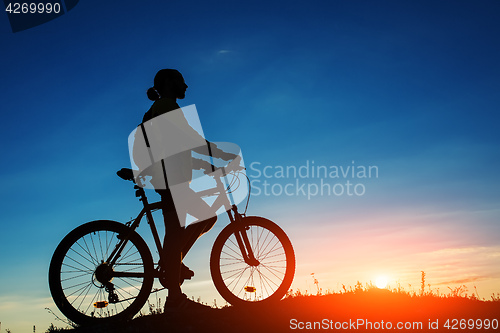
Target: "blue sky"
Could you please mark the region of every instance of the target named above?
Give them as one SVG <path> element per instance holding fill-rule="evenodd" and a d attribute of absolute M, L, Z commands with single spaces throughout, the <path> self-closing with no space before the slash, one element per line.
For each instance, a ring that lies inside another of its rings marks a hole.
<path fill-rule="evenodd" d="M 261 195 L 252 197 L 249 213 L 272 218 L 287 231 L 296 249 L 298 265 L 294 288 L 311 289 L 313 271 L 324 289 L 373 280 L 376 274 L 388 275 L 393 284 L 418 285 L 421 270 L 426 270 L 428 281 L 445 291 L 460 280 L 476 285 L 482 298 L 500 290 L 500 223 L 499 190 L 500 136 L 498 131 L 500 92 L 499 2 L 482 0 L 472 1 L 334 1 L 174 2 L 162 1 L 80 2 L 72 11 L 46 24 L 15 34 L 10 32 L 6 15 L 0 15 L 2 104 L 3 128 L 1 132 L 3 189 L 0 198 L 2 213 L 0 308 L 2 327 L 18 332 L 36 326 L 44 330 L 54 319 L 43 310 L 46 305 L 55 310 L 48 291 L 46 274 L 52 252 L 65 234 L 83 222 L 98 219 L 127 220 L 140 210 L 130 185 L 115 176 L 116 170 L 129 165 L 127 138 L 151 104 L 144 92 L 152 85 L 155 72 L 163 67 L 181 70 L 189 87 L 181 105 L 196 104 L 207 139 L 234 142 L 241 146 L 248 167 L 254 161 L 263 166 L 300 166 L 310 162 L 326 166 L 377 165 L 379 178 L 351 180 L 365 184 L 364 196 L 314 196 Z M 198 279 L 185 289 L 188 294 L 210 300 L 217 297 L 208 280 L 208 255 L 216 233 L 226 224 L 225 219 L 194 247 L 187 263 L 196 270 Z M 298 179 L 269 179 L 274 184 L 294 183 Z M 299 179 L 306 184 L 318 184 L 321 179 Z M 332 184 L 345 179 L 325 179 Z"/>

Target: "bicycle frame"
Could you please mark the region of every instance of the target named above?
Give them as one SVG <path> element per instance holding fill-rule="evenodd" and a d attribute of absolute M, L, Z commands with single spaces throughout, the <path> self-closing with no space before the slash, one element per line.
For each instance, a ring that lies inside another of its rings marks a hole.
<path fill-rule="evenodd" d="M 237 243 L 241 251 L 243 257 L 246 263 L 253 266 L 259 265 L 258 259 L 256 260 L 252 250 L 250 244 L 246 231 L 241 222 L 243 215 L 239 213 L 236 205 L 231 203 L 227 194 L 223 184 L 220 178 L 215 177 L 216 187 L 201 191 L 197 193 L 202 197 L 218 195 L 211 207 L 224 207 L 229 217 L 230 224 L 234 225 L 234 232 Z M 136 195 L 143 204 L 143 208 L 136 218 L 127 223 L 129 227 L 129 233 L 123 237 L 109 256 L 106 262 L 109 265 L 113 266 L 119 258 L 129 239 L 131 234 L 137 229 L 145 215 L 149 225 L 161 260 L 162 254 L 162 246 L 154 220 L 152 212 L 162 208 L 162 201 L 149 203 L 145 193 L 144 188 L 135 185 Z M 142 277 L 147 273 L 118 272 L 114 271 L 112 276 L 119 277 Z M 226 177 L 225 171 L 223 169 L 223 176 Z M 232 193 L 228 193 L 230 197 Z"/>

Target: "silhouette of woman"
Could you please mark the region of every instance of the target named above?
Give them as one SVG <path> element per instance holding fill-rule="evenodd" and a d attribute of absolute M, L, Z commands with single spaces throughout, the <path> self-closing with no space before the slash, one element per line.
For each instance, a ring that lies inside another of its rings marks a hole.
<path fill-rule="evenodd" d="M 200 304 L 189 300 L 181 291 L 180 282 L 186 279 L 190 279 L 195 274 L 181 262 L 196 240 L 203 234 L 209 231 L 215 223 L 217 218 L 215 213 L 211 214 L 212 218 L 192 224 L 185 228 L 181 224 L 178 214 L 184 213 L 177 211 L 169 184 L 172 174 L 186 174 L 187 169 L 191 174 L 192 164 L 191 150 L 187 150 L 177 157 L 175 163 L 171 163 L 166 179 L 161 176 L 153 175 L 152 184 L 161 197 L 162 209 L 165 225 L 165 233 L 161 265 L 164 275 L 162 283 L 168 290 L 168 296 L 165 306 L 165 311 L 201 306 Z M 169 112 L 180 109 L 176 99 L 183 99 L 188 87 L 179 71 L 172 69 L 161 69 L 154 78 L 154 86 L 148 89 L 147 94 L 148 98 L 154 102 L 150 109 L 146 112 L 143 118 L 143 123 Z M 207 211 L 211 209 L 206 202 L 194 194 L 188 197 L 190 205 L 197 211 Z M 210 145 L 212 154 L 227 161 L 235 158 L 236 155 L 222 151 L 214 143 L 205 142 Z M 181 123 L 185 123 L 189 130 L 184 132 L 190 132 L 192 136 L 197 136 L 205 141 L 201 136 L 188 125 L 187 120 L 181 119 Z M 201 151 L 192 150 L 201 153 L 208 151 L 205 145 Z M 185 178 L 186 185 L 190 179 Z"/>

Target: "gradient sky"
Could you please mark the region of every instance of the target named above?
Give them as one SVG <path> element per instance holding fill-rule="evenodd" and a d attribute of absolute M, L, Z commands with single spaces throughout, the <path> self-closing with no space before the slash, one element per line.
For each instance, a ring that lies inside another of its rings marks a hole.
<path fill-rule="evenodd" d="M 51 256 L 59 241 L 74 227 L 94 219 L 128 220 L 141 209 L 130 184 L 114 175 L 118 169 L 129 166 L 127 138 L 151 104 L 144 92 L 152 85 L 155 72 L 163 67 L 181 70 L 189 87 L 181 105 L 196 104 L 207 139 L 234 142 L 241 146 L 247 167 L 253 163 L 255 169 L 310 165 L 339 166 L 377 166 L 378 178 L 267 178 L 248 168 L 256 189 L 265 180 L 276 187 L 299 183 L 303 184 L 364 184 L 364 196 L 332 195 L 253 195 L 248 214 L 265 216 L 277 222 L 288 233 L 296 250 L 297 270 L 293 288 L 315 292 L 311 272 L 325 291 L 375 280 L 378 275 L 387 275 L 392 288 L 399 284 L 407 290 L 420 290 L 420 271 L 425 271 L 428 284 L 444 293 L 464 283 L 472 293 L 475 285 L 481 298 L 500 292 L 500 133 L 498 129 L 500 97 L 500 4 L 497 0 L 453 1 L 144 1 L 81 1 L 72 11 L 46 24 L 13 35 L 5 14 L 0 15 L 1 60 L 2 164 L 3 190 L 0 194 L 2 208 L 0 296 L 0 327 L 14 332 L 43 331 L 52 323 L 61 326 L 44 308 L 56 309 L 48 292 L 47 272 Z M 209 278 L 208 258 L 213 240 L 228 221 L 224 218 L 194 246 L 185 263 L 197 272 L 194 280 L 185 284 L 184 292 L 209 303 L 219 298 Z M 145 223 L 139 232 L 146 234 Z"/>

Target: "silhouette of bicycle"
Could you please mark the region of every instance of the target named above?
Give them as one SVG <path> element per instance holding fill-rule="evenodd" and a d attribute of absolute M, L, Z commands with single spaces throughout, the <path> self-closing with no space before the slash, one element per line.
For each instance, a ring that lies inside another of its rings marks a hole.
<path fill-rule="evenodd" d="M 158 278 L 163 285 L 164 272 L 161 266 L 162 247 L 152 212 L 161 209 L 161 202 L 149 203 L 143 188 L 135 185 L 136 195 L 143 204 L 143 208 L 136 218 L 125 224 L 108 220 L 101 220 L 89 222 L 78 227 L 65 236 L 54 252 L 49 269 L 49 286 L 55 304 L 66 317 L 78 324 L 91 324 L 131 319 L 143 307 L 152 291 L 154 278 Z M 216 187 L 198 192 L 202 196 L 217 196 L 211 207 L 224 207 L 229 219 L 229 223 L 216 238 L 210 257 L 210 269 L 213 282 L 220 295 L 229 303 L 235 306 L 247 306 L 278 301 L 286 294 L 292 282 L 295 271 L 295 254 L 291 243 L 285 232 L 273 222 L 262 217 L 248 216 L 244 213 L 239 213 L 236 205 L 231 203 L 231 184 L 226 188 L 221 179 L 229 175 L 237 180 L 243 175 L 248 179 L 237 167 L 230 170 L 222 168 L 222 177 L 214 177 Z M 149 247 L 136 230 L 145 215 L 160 257 L 158 262 L 154 263 Z M 122 169 L 118 174 L 121 178 L 135 183 L 132 169 Z"/>

